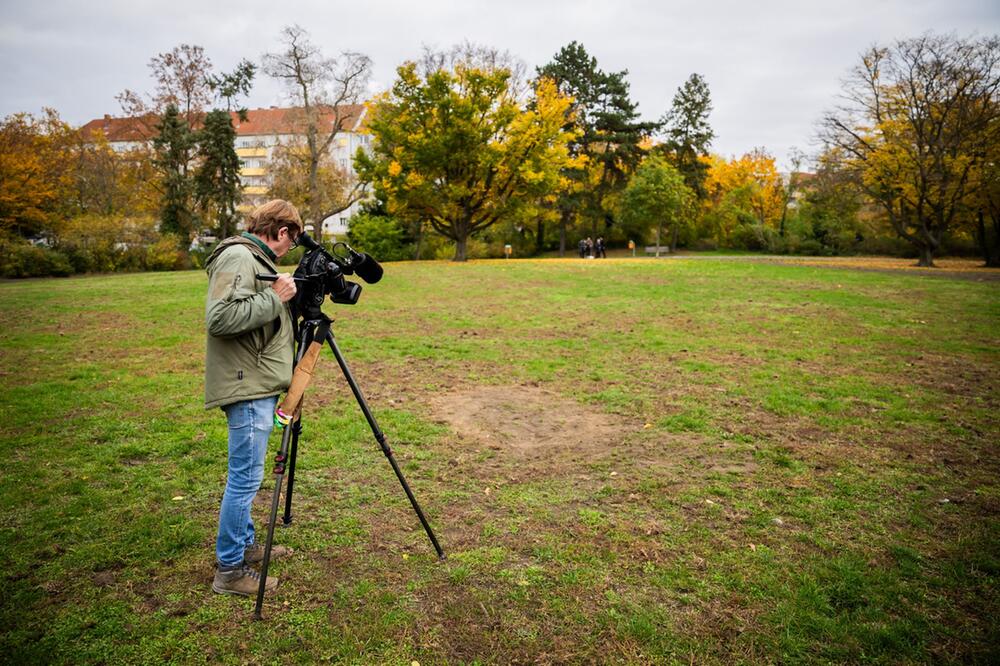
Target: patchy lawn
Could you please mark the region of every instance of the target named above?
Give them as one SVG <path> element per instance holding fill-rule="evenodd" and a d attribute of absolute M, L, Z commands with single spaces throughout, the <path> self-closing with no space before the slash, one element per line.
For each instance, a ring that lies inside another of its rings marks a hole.
<path fill-rule="evenodd" d="M 1000 559 L 1000 390 L 1000 285 L 995 280 L 937 279 L 876 264 L 715 261 L 590 260 L 391 264 L 356 306 L 327 306 L 341 346 L 449 558 L 439 562 L 327 351 L 306 400 L 293 524 L 275 535 L 296 554 L 272 565 L 282 584 L 264 606 L 265 622 L 251 621 L 253 601 L 211 594 L 215 523 L 225 475 L 225 426 L 220 412 L 202 409 L 204 275 L 199 272 L 0 282 L 0 404 L 3 408 L 0 546 L 4 555 L 0 650 L 11 663 L 550 663 L 997 662 Z M 273 485 L 268 478 L 255 510 L 262 525 Z"/>

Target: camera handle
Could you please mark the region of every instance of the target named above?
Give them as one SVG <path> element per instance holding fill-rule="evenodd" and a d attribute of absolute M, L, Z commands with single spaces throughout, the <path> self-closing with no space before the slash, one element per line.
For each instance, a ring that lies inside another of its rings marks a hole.
<path fill-rule="evenodd" d="M 366 401 L 337 344 L 330 326 L 331 320 L 325 319 L 304 321 L 300 327 L 295 360 L 299 382 L 294 379 L 280 411 L 290 417 L 289 423 L 285 424 L 279 451 L 275 457 L 275 483 L 254 616 L 256 620 L 262 619 L 261 612 L 282 485 L 287 463 L 289 476 L 284 515 L 282 521 L 285 526 L 291 523 L 291 508 L 298 440 L 301 433 L 301 398 L 319 352 L 324 342 L 329 345 L 383 453 L 389 462 L 435 550 L 441 560 L 446 556 L 396 461 L 385 437 L 369 408 Z"/>
<path fill-rule="evenodd" d="M 263 274 L 259 273 L 255 275 L 256 279 L 271 282 L 275 282 L 280 277 L 279 274 Z M 308 282 L 310 278 L 305 278 L 292 276 L 292 279 L 298 282 Z"/>

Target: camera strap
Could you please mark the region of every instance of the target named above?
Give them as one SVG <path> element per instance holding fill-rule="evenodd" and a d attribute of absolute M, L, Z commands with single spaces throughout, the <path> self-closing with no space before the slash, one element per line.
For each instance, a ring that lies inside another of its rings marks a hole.
<path fill-rule="evenodd" d="M 331 326 L 330 321 L 325 321 L 317 327 L 315 336 L 309 346 L 296 365 L 288 391 L 281 405 L 277 411 L 288 418 L 297 419 L 303 396 L 312 378 L 313 370 L 328 336 Z"/>

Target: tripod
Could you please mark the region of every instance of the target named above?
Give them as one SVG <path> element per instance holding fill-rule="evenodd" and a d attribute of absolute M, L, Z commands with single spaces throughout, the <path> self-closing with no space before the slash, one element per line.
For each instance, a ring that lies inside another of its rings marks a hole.
<path fill-rule="evenodd" d="M 254 615 L 255 619 L 262 619 L 261 612 L 281 491 L 287 463 L 288 482 L 282 523 L 287 526 L 293 521 L 291 512 L 298 442 L 302 430 L 301 417 L 301 397 L 311 377 L 313 367 L 325 342 L 329 345 L 383 453 L 389 462 L 439 557 L 443 559 L 445 555 L 395 459 L 384 434 L 377 423 L 335 340 L 331 327 L 332 321 L 320 312 L 318 317 L 303 321 L 299 328 L 296 344 L 295 364 L 296 370 L 286 398 L 278 412 L 279 419 L 283 414 L 291 418 L 284 426 L 280 447 L 276 455 L 274 468 L 275 482 Z"/>

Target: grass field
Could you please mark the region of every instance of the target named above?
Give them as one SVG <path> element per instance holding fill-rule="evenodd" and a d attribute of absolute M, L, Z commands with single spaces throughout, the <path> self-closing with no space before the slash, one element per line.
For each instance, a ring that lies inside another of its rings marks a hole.
<path fill-rule="evenodd" d="M 552 261 L 392 264 L 356 307 L 326 305 L 343 350 L 449 557 L 439 563 L 328 352 L 307 397 L 296 487 L 295 523 L 276 534 L 296 555 L 271 567 L 283 583 L 265 605 L 266 622 L 251 621 L 252 601 L 210 593 L 217 512 L 225 477 L 225 424 L 221 412 L 202 409 L 204 274 L 191 272 L 0 283 L 1 551 L 0 660 L 11 663 L 610 663 L 997 662 L 1000 658 L 1000 388 L 1000 282 L 745 261 Z M 255 512 L 261 526 L 273 485 L 268 477 Z"/>

